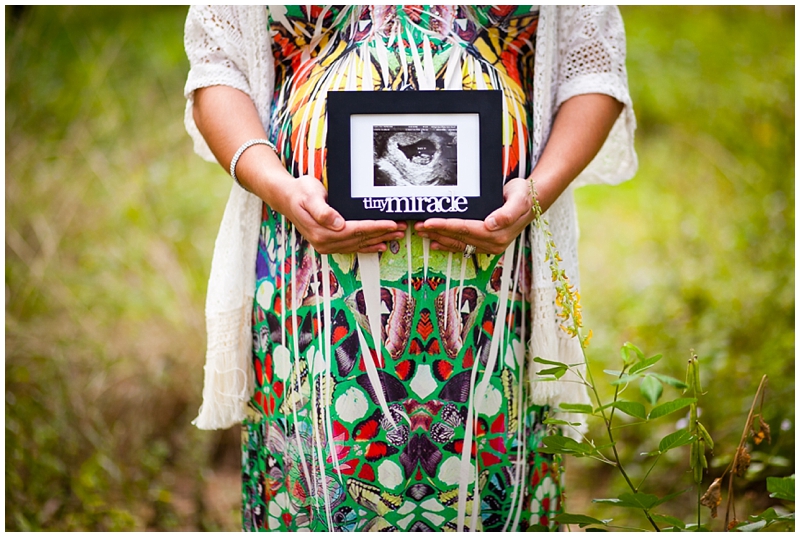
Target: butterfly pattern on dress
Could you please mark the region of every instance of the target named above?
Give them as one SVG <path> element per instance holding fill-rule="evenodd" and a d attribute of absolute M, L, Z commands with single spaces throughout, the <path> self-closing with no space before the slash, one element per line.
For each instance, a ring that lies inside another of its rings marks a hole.
<path fill-rule="evenodd" d="M 363 284 L 357 255 L 318 255 L 288 221 L 264 205 L 256 266 L 257 288 L 253 313 L 253 341 L 256 388 L 243 429 L 243 526 L 245 530 L 386 531 L 483 530 L 518 531 L 540 522 L 555 529 L 554 515 L 560 512 L 561 492 L 558 460 L 537 450 L 548 431 L 543 422 L 547 410 L 526 401 L 525 334 L 529 332 L 530 247 L 523 233 L 508 256 L 475 255 L 470 259 L 429 250 L 413 231 L 380 255 L 380 282 L 373 295 Z M 307 173 L 325 179 L 325 94 L 338 90 L 501 89 L 504 96 L 503 178 L 507 179 L 529 173 L 534 46 L 538 12 L 530 6 L 464 7 L 445 6 L 269 6 L 276 66 L 276 88 L 270 132 L 286 168 L 295 175 Z"/>

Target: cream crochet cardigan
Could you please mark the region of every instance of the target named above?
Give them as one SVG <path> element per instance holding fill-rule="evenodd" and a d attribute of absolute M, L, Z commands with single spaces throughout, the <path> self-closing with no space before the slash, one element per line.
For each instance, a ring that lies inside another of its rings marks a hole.
<path fill-rule="evenodd" d="M 624 26 L 617 8 L 610 6 L 541 6 L 537 33 L 535 69 L 533 155 L 535 164 L 543 149 L 559 105 L 575 95 L 590 93 L 608 94 L 626 105 L 599 154 L 545 214 L 563 261 L 562 265 L 572 282 L 578 283 L 577 237 L 578 233 L 572 190 L 575 186 L 596 183 L 616 184 L 632 177 L 638 165 L 633 146 L 635 120 L 627 85 Z M 262 201 L 233 183 L 215 245 L 206 303 L 207 348 L 203 402 L 194 424 L 201 429 L 227 428 L 242 420 L 253 389 L 251 320 L 255 287 L 255 263 Z M 250 6 L 190 7 L 185 27 L 185 46 L 191 67 L 185 87 L 186 98 L 185 125 L 194 142 L 194 150 L 206 160 L 216 161 L 192 119 L 193 91 L 204 86 L 224 85 L 240 89 L 253 99 L 262 122 L 267 129 L 274 82 L 274 72 L 266 8 Z M 553 304 L 555 293 L 545 260 L 543 238 L 530 228 L 533 247 L 534 279 L 532 331 L 526 363 L 534 404 L 588 403 L 586 390 L 570 373 L 557 382 L 542 382 L 535 376 L 539 366 L 531 360 L 536 356 L 571 364 L 583 361 L 577 341 L 559 331 Z M 582 416 L 563 416 L 575 422 Z"/>

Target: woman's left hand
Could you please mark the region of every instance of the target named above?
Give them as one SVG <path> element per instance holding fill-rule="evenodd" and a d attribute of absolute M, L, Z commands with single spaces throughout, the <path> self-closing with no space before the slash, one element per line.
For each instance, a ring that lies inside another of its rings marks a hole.
<path fill-rule="evenodd" d="M 531 191 L 528 180 L 523 178 L 517 178 L 507 182 L 504 187 L 504 205 L 489 215 L 484 221 L 474 220 L 433 218 L 415 223 L 415 229 L 420 236 L 431 238 L 431 249 L 459 253 L 464 252 L 467 245 L 475 246 L 477 253 L 498 255 L 504 252 L 509 245 L 533 219 Z"/>

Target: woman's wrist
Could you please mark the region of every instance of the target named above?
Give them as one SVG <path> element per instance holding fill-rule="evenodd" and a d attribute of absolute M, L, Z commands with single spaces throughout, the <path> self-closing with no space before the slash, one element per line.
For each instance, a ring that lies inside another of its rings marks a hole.
<path fill-rule="evenodd" d="M 285 168 L 275 152 L 268 146 L 260 144 L 249 148 L 241 155 L 236 167 L 236 174 L 240 183 L 244 188 L 257 196 L 264 201 L 271 207 L 284 214 L 285 200 L 286 196 L 291 190 L 288 186 L 294 178 Z"/>
<path fill-rule="evenodd" d="M 539 206 L 542 213 L 546 212 L 549 208 L 558 198 L 569 185 L 571 181 L 564 178 L 549 175 L 540 171 L 534 170 L 528 178 L 532 200 L 535 199 Z"/>

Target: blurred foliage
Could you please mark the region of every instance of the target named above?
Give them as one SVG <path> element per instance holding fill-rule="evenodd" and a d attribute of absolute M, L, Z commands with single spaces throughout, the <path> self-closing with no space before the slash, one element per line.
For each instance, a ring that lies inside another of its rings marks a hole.
<path fill-rule="evenodd" d="M 584 325 L 595 333 L 590 350 L 599 377 L 615 360 L 624 341 L 634 342 L 648 354 L 663 353 L 666 372 L 679 378 L 693 348 L 700 358 L 709 394 L 701 405 L 702 419 L 717 443 L 710 459 L 711 475 L 719 476 L 730 461 L 762 373 L 769 376 L 763 417 L 772 425 L 773 443 L 758 446 L 747 478 L 745 515 L 768 500 L 764 477 L 793 474 L 795 425 L 794 358 L 794 147 L 794 7 L 621 7 L 626 26 L 629 81 L 638 122 L 637 141 L 640 169 L 634 180 L 616 187 L 592 186 L 576 191 L 581 225 L 580 247 Z M 689 458 L 678 451 L 671 453 L 676 471 L 661 474 L 659 495 L 679 490 Z M 653 450 L 658 435 L 640 436 L 634 428 L 626 428 L 621 439 L 631 459 Z M 574 462 L 567 474 L 569 494 L 582 498 L 586 472 L 605 471 Z M 594 483 L 606 481 L 597 475 Z"/>
<path fill-rule="evenodd" d="M 222 529 L 203 507 L 204 482 L 220 435 L 201 433 L 189 424 L 199 405 L 204 350 L 203 299 L 214 237 L 230 184 L 219 170 L 195 157 L 182 123 L 183 107 L 182 87 L 189 67 L 181 44 L 186 8 L 35 7 L 6 14 L 6 528 L 19 530 Z M 236 529 L 236 515 L 226 515 L 224 529 Z"/>
<path fill-rule="evenodd" d="M 48 7 L 6 8 L 6 528 L 10 530 L 238 529 L 236 506 L 220 505 L 220 471 L 236 475 L 238 432 L 200 433 L 190 423 L 200 403 L 204 347 L 203 302 L 214 238 L 231 182 L 223 170 L 196 157 L 183 127 L 183 86 L 188 66 L 181 43 L 186 8 Z M 623 7 L 628 37 L 628 71 L 639 127 L 636 137 L 641 170 L 634 180 L 617 187 L 586 187 L 576 192 L 582 224 L 581 245 L 584 322 L 595 334 L 590 350 L 596 363 L 613 362 L 623 341 L 633 341 L 649 354 L 663 351 L 668 374 L 679 376 L 693 347 L 699 354 L 714 403 L 702 406 L 703 419 L 717 443 L 710 462 L 717 475 L 730 460 L 761 373 L 770 377 L 763 417 L 772 424 L 773 442 L 755 450 L 744 498 L 767 502 L 764 477 L 794 473 L 794 7 Z M 588 502 L 585 483 L 596 483 L 592 495 L 607 484 L 605 469 L 571 462 L 567 486 L 571 502 Z M 653 450 L 652 439 L 627 428 L 621 439 L 632 456 Z M 661 474 L 657 493 L 672 493 L 681 472 Z M 685 458 L 674 449 L 673 467 L 686 468 Z"/>

